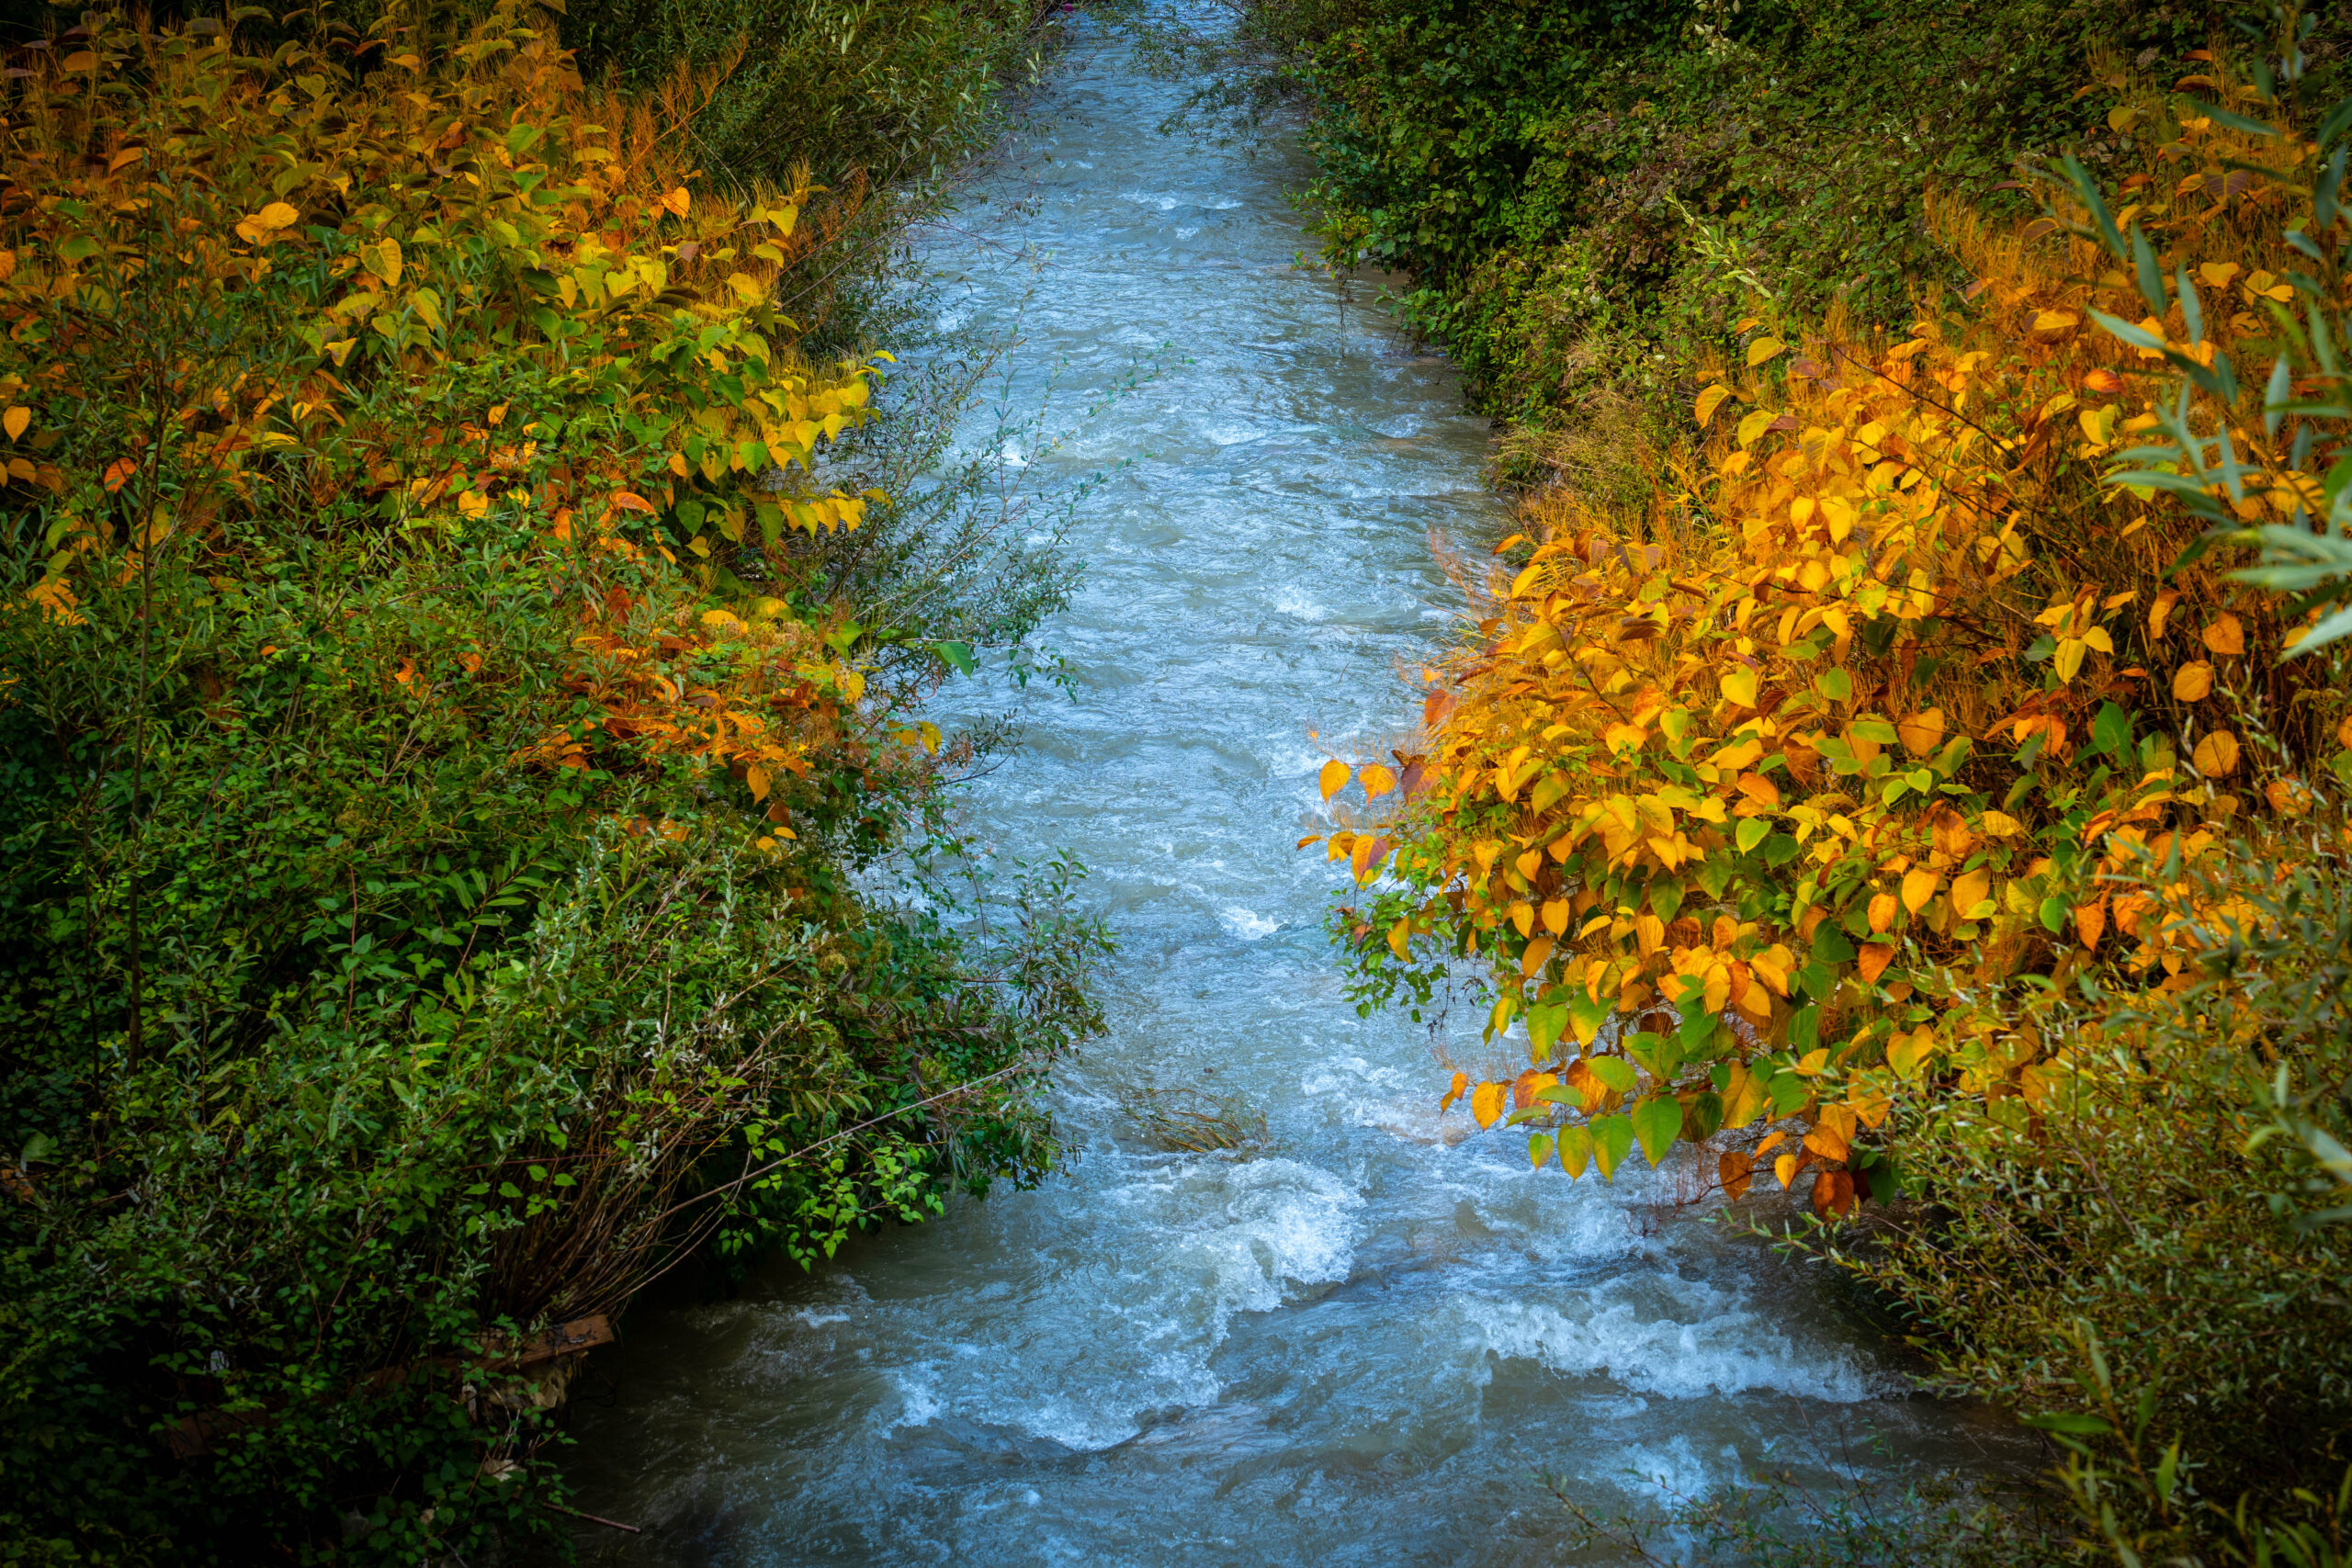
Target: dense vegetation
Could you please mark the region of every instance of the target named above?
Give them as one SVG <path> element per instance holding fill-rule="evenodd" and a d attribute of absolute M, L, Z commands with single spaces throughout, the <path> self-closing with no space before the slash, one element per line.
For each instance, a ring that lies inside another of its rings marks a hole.
<path fill-rule="evenodd" d="M 1235 36 L 1155 41 L 1226 66 L 1224 106 L 1304 97 L 1326 260 L 1401 269 L 1407 317 L 1453 347 L 1506 427 L 1505 471 L 1529 486 L 1521 528 L 1470 581 L 1476 635 L 1431 673 L 1420 741 L 1387 761 L 1325 770 L 1343 823 L 1326 846 L 1358 883 L 1336 919 L 1365 1003 L 1421 1007 L 1467 967 L 1488 978 L 1488 1046 L 1452 1084 L 1481 1125 L 1521 1127 L 1532 1161 L 1607 1175 L 1634 1156 L 1702 1162 L 1733 1200 L 1787 1192 L 1811 1207 L 1796 1245 L 1839 1266 L 1929 1357 L 1939 1386 L 1998 1401 L 2049 1433 L 2064 1463 L 2053 1528 L 1944 1513 L 1918 1533 L 1782 1529 L 1777 1503 L 1700 1499 L 1665 1535 L 1764 1561 L 2344 1561 L 2352 1427 L 2344 1187 L 2352 1178 L 2352 672 L 2344 655 L 2352 512 L 2347 130 L 2334 23 L 2286 11 L 2229 18 L 2142 4 L 1628 7 L 1544 0 L 1476 8 L 1430 0 L 1295 0 L 1248 8 Z"/>
<path fill-rule="evenodd" d="M 1036 1179 L 1056 1154 L 1038 1095 L 1046 1061 L 1097 1026 L 1086 976 L 1103 939 L 1069 906 L 1072 867 L 1034 867 L 987 897 L 1004 917 L 974 927 L 950 896 L 988 883 L 951 830 L 950 790 L 976 747 L 921 717 L 925 694 L 979 657 L 1012 656 L 1070 580 L 1017 513 L 971 513 L 946 451 L 959 371 L 903 372 L 866 340 L 889 316 L 896 239 L 1001 116 L 1001 70 L 1041 46 L 1035 15 L 1018 6 L 712 14 L 707 28 L 764 26 L 761 55 L 690 28 L 680 51 L 618 8 L 562 22 L 593 46 L 586 74 L 541 14 L 503 0 L 485 12 L 140 21 L 105 11 L 14 51 L 0 98 L 0 1561 L 52 1562 L 461 1560 L 564 1524 L 547 1425 L 568 1365 L 524 1354 L 546 1325 L 614 1313 L 666 1269 L 826 1255 L 861 1225 L 936 1213 L 949 1190 Z"/>

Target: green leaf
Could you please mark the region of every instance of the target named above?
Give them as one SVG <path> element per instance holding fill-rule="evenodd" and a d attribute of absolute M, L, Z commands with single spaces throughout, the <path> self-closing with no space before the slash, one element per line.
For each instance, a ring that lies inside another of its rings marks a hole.
<path fill-rule="evenodd" d="M 1854 961 L 1858 951 L 1835 921 L 1825 921 L 1816 929 L 1811 946 L 1811 956 L 1815 962 L 1829 964 Z"/>
<path fill-rule="evenodd" d="M 1532 1135 L 1529 1142 L 1529 1155 L 1531 1167 L 1541 1168 L 1553 1155 L 1555 1142 L 1549 1134 L 1538 1133 Z"/>
<path fill-rule="evenodd" d="M 1713 1092 L 1702 1092 L 1695 1097 L 1688 1110 L 1685 1133 L 1694 1142 L 1702 1142 L 1721 1129 L 1724 1115 L 1724 1105 L 1720 1095 Z"/>
<path fill-rule="evenodd" d="M 1634 1145 L 1635 1134 L 1631 1118 L 1622 1113 L 1600 1119 L 1588 1124 L 1591 1137 L 1593 1164 L 1604 1179 L 1608 1179 L 1630 1154 Z"/>
<path fill-rule="evenodd" d="M 1635 1089 L 1638 1079 L 1634 1066 L 1623 1059 L 1614 1056 L 1594 1056 L 1587 1060 L 1587 1067 L 1605 1087 L 1621 1093 L 1630 1093 Z"/>
<path fill-rule="evenodd" d="M 2132 723 L 2131 715 L 2113 702 L 2104 703 L 2092 725 L 2094 748 L 2120 759 L 2127 757 L 2132 739 Z"/>
<path fill-rule="evenodd" d="M 1683 1111 L 1679 1101 L 1668 1093 L 1645 1098 L 1634 1107 L 1631 1113 L 1632 1128 L 1651 1165 L 1656 1168 L 1679 1134 L 1683 1124 Z"/>
<path fill-rule="evenodd" d="M 1770 819 L 1758 817 L 1741 819 L 1736 829 L 1735 838 L 1737 850 L 1743 853 L 1751 852 L 1772 832 L 1772 825 Z"/>
<path fill-rule="evenodd" d="M 1669 923 L 1674 920 L 1684 900 L 1684 886 L 1679 879 L 1670 877 L 1654 879 L 1647 887 L 1646 901 L 1653 913 L 1662 921 Z"/>
<path fill-rule="evenodd" d="M 958 641 L 941 641 L 932 644 L 932 650 L 946 662 L 965 675 L 972 675 L 976 667 L 972 651 L 968 644 Z"/>
<path fill-rule="evenodd" d="M 1833 668 L 1816 677 L 1814 684 L 1821 695 L 1834 702 L 1844 702 L 1852 695 L 1852 683 L 1850 676 L 1845 670 Z"/>
<path fill-rule="evenodd" d="M 1579 1124 L 1560 1129 L 1556 1136 L 1556 1150 L 1562 1167 L 1572 1179 L 1581 1175 L 1591 1160 L 1594 1149 L 1594 1141 L 1590 1132 L 1586 1126 Z"/>
<path fill-rule="evenodd" d="M 2111 1425 L 2104 1418 L 2093 1416 L 2060 1413 L 2024 1416 L 2021 1419 L 2024 1425 L 2046 1431 L 2074 1435 L 2104 1435 L 2112 1432 Z"/>

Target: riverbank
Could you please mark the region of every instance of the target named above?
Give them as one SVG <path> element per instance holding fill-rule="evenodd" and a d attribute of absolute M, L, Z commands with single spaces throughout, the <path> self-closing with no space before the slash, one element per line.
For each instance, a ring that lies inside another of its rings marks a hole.
<path fill-rule="evenodd" d="M 975 711 L 1011 708 L 1031 739 L 973 799 L 1005 853 L 1071 848 L 1123 945 L 1104 994 L 1107 1032 L 1057 1078 L 1055 1117 L 1074 1154 L 1056 1180 L 857 1244 L 820 1276 L 759 1272 L 734 1295 L 638 1321 L 600 1399 L 575 1405 L 578 1506 L 641 1529 L 593 1540 L 611 1562 L 1029 1562 L 1055 1554 L 1139 1564 L 1530 1563 L 1566 1554 L 1574 1529 L 1533 1475 L 1547 1465 L 1592 1495 L 1635 1507 L 1666 1479 L 1695 1489 L 1783 1461 L 1816 1478 L 1849 1461 L 1882 1481 L 1917 1467 L 1995 1466 L 2014 1452 L 1966 1406 L 1905 1399 L 1905 1384 L 1806 1269 L 1686 1220 L 1687 1168 L 1572 1187 L 1436 1106 L 1437 1050 L 1477 1051 L 1477 1021 L 1460 1009 L 1441 1031 L 1355 1012 L 1323 929 L 1332 869 L 1295 840 L 1329 827 L 1315 775 L 1339 737 L 1385 745 L 1459 604 L 1430 536 L 1475 550 L 1510 530 L 1486 479 L 1487 423 L 1464 409 L 1456 369 L 1295 259 L 1303 240 L 1287 194 L 1312 175 L 1295 145 L 1196 147 L 1156 130 L 1184 92 L 1137 71 L 1118 36 L 1087 32 L 958 227 L 929 252 L 953 319 L 1018 321 L 1014 406 L 1054 393 L 1066 442 L 1020 448 L 1031 474 L 1103 478 L 1070 537 L 1089 574 L 1047 635 L 1069 657 L 1070 689 L 957 688 Z M 1193 1149 L 1153 1108 L 1257 1110 L 1234 1148 Z"/>
<path fill-rule="evenodd" d="M 0 1555 L 39 1562 L 452 1560 L 565 1541 L 571 1505 L 548 1446 L 564 1386 L 641 1287 L 683 1267 L 741 1273 L 772 1256 L 817 1262 L 863 1230 L 933 1216 L 952 1195 L 1040 1180 L 1058 1154 L 1042 1092 L 1050 1064 L 1100 1026 L 1092 984 L 1107 939 L 1073 904 L 1074 863 L 999 868 L 952 819 L 958 789 L 1000 739 L 930 717 L 941 687 L 980 670 L 1034 667 L 1034 633 L 1075 581 L 1049 530 L 1006 531 L 1001 465 L 938 466 L 971 392 L 969 371 L 897 373 L 885 345 L 909 222 L 938 213 L 955 167 L 1002 130 L 1005 98 L 1053 49 L 1051 18 L 1023 6 L 830 17 L 792 7 L 662 41 L 595 7 L 565 19 L 504 2 L 457 17 L 191 20 L 143 32 L 112 13 L 13 48 L 0 254 L 7 557 L 0 594 L 0 829 L 11 849 L 0 931 L 1 1296 Z"/>
<path fill-rule="evenodd" d="M 1651 1509 L 1646 1528 L 1759 1550 L 1775 1513 L 1828 1561 L 2235 1561 L 2270 1550 L 2336 1553 L 2352 1401 L 2332 1284 L 2342 1266 L 2344 977 L 2352 737 L 2342 698 L 2352 555 L 2343 549 L 2344 70 L 2335 18 L 2274 11 L 2225 38 L 2166 7 L 2005 6 L 1920 12 L 1708 6 L 1638 16 L 1536 5 L 1494 15 L 1383 2 L 1247 7 L 1238 42 L 1165 36 L 1162 49 L 1238 72 L 1210 107 L 1294 88 L 1307 105 L 1326 261 L 1404 266 L 1403 317 L 1457 350 L 1503 424 L 1503 469 L 1528 488 L 1517 534 L 1464 581 L 1471 633 L 1428 671 L 1412 739 L 1335 761 L 1322 786 L 1342 818 L 1327 844 L 1362 887 L 1339 912 L 1357 995 L 1411 1008 L 1480 964 L 1489 1047 L 1437 1088 L 1565 1183 L 1697 1156 L 1726 1201 L 1785 1193 L 1811 1206 L 1791 1244 L 1849 1275 L 1931 1359 L 1931 1386 L 1992 1399 L 2055 1445 L 2050 1517 L 2019 1529 L 1929 1509 L 1905 1540 L 1793 1517 L 1790 1494 L 1736 1488 Z"/>

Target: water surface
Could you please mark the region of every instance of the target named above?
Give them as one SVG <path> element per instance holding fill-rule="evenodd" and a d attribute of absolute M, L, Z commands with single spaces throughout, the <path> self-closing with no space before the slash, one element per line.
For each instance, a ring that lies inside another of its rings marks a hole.
<path fill-rule="evenodd" d="M 1023 374 L 1056 372 L 1072 408 L 1157 354 L 1161 372 L 1043 461 L 1073 474 L 1124 463 L 1077 525 L 1087 582 L 1048 637 L 1076 666 L 1076 695 L 1022 694 L 1027 750 L 978 788 L 975 817 L 1005 852 L 1074 850 L 1124 942 L 1110 993 L 1113 1035 L 1062 1077 L 1057 1115 L 1078 1155 L 1063 1178 L 861 1244 L 813 1280 L 779 1268 L 725 1303 L 639 1314 L 628 1348 L 599 1363 L 618 1393 L 577 1408 L 579 1505 L 646 1531 L 589 1540 L 604 1560 L 657 1563 L 1498 1564 L 1611 1560 L 1565 1552 L 1562 1513 L 1533 1479 L 1540 1467 L 1606 1506 L 1792 1465 L 1816 1474 L 1977 1459 L 1968 1413 L 1918 1401 L 1806 1270 L 1672 1209 L 1675 1172 L 1623 1174 L 1614 1189 L 1526 1169 L 1523 1144 L 1439 1119 L 1432 1036 L 1399 1017 L 1356 1018 L 1319 928 L 1331 871 L 1292 842 L 1324 825 L 1313 773 L 1331 751 L 1375 747 L 1417 703 L 1409 675 L 1461 602 L 1432 558 L 1430 532 L 1479 547 L 1503 522 L 1480 477 L 1488 432 L 1463 411 L 1453 372 L 1292 258 L 1306 243 L 1284 196 L 1306 173 L 1295 152 L 1204 150 L 1155 132 L 1181 90 L 1139 77 L 1116 48 L 1082 43 L 992 192 L 1020 206 L 993 237 L 942 244 L 950 314 L 1021 321 Z M 1204 1156 L 1155 1152 L 1120 1114 L 1121 1085 L 1204 1086 L 1263 1110 L 1264 1146 Z"/>

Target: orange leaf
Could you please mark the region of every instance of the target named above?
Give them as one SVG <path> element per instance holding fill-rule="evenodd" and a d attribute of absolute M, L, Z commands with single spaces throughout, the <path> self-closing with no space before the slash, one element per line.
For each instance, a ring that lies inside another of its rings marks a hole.
<path fill-rule="evenodd" d="M 1752 1181 L 1753 1161 L 1748 1155 L 1736 1152 L 1725 1152 L 1719 1157 L 1718 1168 L 1719 1179 L 1726 1198 L 1736 1201 L 1745 1196 Z"/>
<path fill-rule="evenodd" d="M 2214 653 L 2225 656 L 2240 655 L 2244 649 L 2243 625 L 2234 615 L 2224 612 L 2207 626 L 2201 636 L 2204 645 Z"/>
<path fill-rule="evenodd" d="M 1323 800 L 1328 802 L 1349 780 L 1351 771 L 1346 764 L 1333 759 L 1324 764 L 1318 774 L 1318 784 Z"/>
<path fill-rule="evenodd" d="M 1812 1192 L 1812 1204 L 1816 1213 L 1825 1218 L 1843 1218 L 1855 1207 L 1856 1188 L 1852 1176 L 1843 1170 L 1817 1175 Z"/>
<path fill-rule="evenodd" d="M 1930 707 L 1904 720 L 1897 727 L 1898 737 L 1907 752 L 1914 757 L 1924 756 L 1940 747 L 1945 730 L 1945 718 L 1941 709 Z"/>
<path fill-rule="evenodd" d="M 1450 1109 L 1451 1104 L 1469 1088 L 1470 1080 L 1466 1073 L 1456 1071 L 1453 1075 L 1451 1086 L 1441 1100 L 1441 1115 Z"/>
<path fill-rule="evenodd" d="M 2199 702 L 2211 693 L 2213 682 L 2213 669 L 2210 662 L 2199 660 L 2183 666 L 2177 671 L 2173 684 L 2173 694 L 2177 700 L 2187 702 Z"/>
<path fill-rule="evenodd" d="M 2076 907 L 2074 911 L 2079 935 L 2084 946 L 2096 952 L 2106 924 L 2106 899 L 2102 898 Z"/>
<path fill-rule="evenodd" d="M 104 487 L 109 492 L 119 492 L 137 470 L 138 465 L 134 459 L 124 457 L 118 459 L 107 467 L 104 473 Z"/>
<path fill-rule="evenodd" d="M 2201 739 L 2193 751 L 2192 760 L 2199 772 L 2209 778 L 2225 777 L 2235 771 L 2239 758 L 2239 746 L 2233 733 L 2218 729 Z"/>
<path fill-rule="evenodd" d="M 1804 1138 L 1804 1147 L 1824 1159 L 1842 1162 L 1849 1158 L 1850 1149 L 1847 1137 L 1825 1122 L 1808 1132 Z"/>
<path fill-rule="evenodd" d="M 1860 978 L 1866 984 L 1875 983 L 1890 964 L 1896 950 L 1892 943 L 1875 942 L 1863 945 L 1859 949 L 1857 968 Z"/>
<path fill-rule="evenodd" d="M 614 493 L 610 499 L 610 504 L 614 509 L 641 512 L 650 514 L 657 511 L 647 500 L 632 491 L 621 491 Z"/>
<path fill-rule="evenodd" d="M 1902 885 L 1901 897 L 1904 907 L 1912 913 L 1917 913 L 1934 896 L 1940 883 L 1940 875 L 1930 868 L 1919 867 L 1906 873 Z"/>

